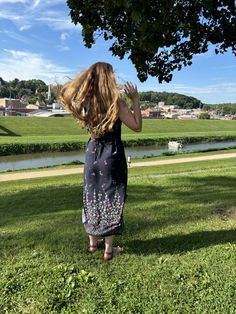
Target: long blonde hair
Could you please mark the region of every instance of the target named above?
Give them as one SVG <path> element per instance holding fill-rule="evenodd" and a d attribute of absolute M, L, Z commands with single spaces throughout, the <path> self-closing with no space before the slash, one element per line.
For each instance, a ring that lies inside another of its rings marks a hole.
<path fill-rule="evenodd" d="M 66 110 L 72 113 L 72 114 L 82 127 L 86 127 L 94 137 L 101 137 L 107 132 L 111 131 L 114 124 L 118 117 L 120 92 L 117 86 L 112 67 L 110 64 L 102 62 L 98 62 L 89 67 L 88 69 L 80 73 L 76 78 L 65 85 L 61 90 L 60 99 Z"/>

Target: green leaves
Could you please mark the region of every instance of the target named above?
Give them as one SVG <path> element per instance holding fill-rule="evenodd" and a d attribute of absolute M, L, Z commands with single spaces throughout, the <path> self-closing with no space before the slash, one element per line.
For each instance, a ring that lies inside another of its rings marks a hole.
<path fill-rule="evenodd" d="M 37 94 L 38 99 L 40 95 L 44 97 L 42 98 L 45 99 L 47 90 L 48 90 L 48 86 L 41 80 L 34 79 L 30 80 L 20 80 L 16 78 L 13 80 L 8 82 L 3 80 L 4 79 L 0 78 L 0 97 L 10 97 L 10 93 L 12 98 L 20 98 L 25 95 L 29 97 L 31 97 Z"/>
<path fill-rule="evenodd" d="M 86 47 L 90 47 L 95 43 L 94 34 L 98 31 L 103 34 L 105 40 L 113 39 L 110 49 L 114 55 L 122 59 L 126 54 L 136 68 L 138 77 L 141 81 L 145 81 L 149 75 L 158 77 L 159 82 L 167 81 L 171 81 L 175 69 L 179 70 L 184 66 L 188 66 L 192 64 L 191 60 L 194 54 L 205 53 L 208 49 L 209 43 L 218 44 L 216 52 L 225 53 L 230 47 L 236 56 L 236 15 L 234 1 L 225 0 L 219 1 L 153 1 L 115 0 L 97 1 L 93 0 L 87 1 L 82 1 L 68 0 L 67 3 L 70 10 L 71 19 L 74 24 L 81 23 L 83 30 L 82 32 Z"/>

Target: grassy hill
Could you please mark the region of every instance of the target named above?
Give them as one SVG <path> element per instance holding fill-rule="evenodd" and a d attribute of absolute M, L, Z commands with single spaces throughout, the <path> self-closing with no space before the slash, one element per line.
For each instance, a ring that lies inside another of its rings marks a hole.
<path fill-rule="evenodd" d="M 0 155 L 19 154 L 26 153 L 50 151 L 74 151 L 83 148 L 89 137 L 86 131 L 81 129 L 73 118 L 55 118 L 25 117 L 0 117 Z M 150 145 L 156 143 L 164 144 L 170 140 L 181 140 L 186 143 L 190 143 L 204 141 L 236 139 L 236 121 L 196 120 L 171 120 L 143 119 L 143 131 L 140 133 L 136 133 L 123 126 L 122 138 L 125 142 L 125 146 L 135 146 Z"/>
<path fill-rule="evenodd" d="M 175 136 L 218 136 L 231 135 L 236 136 L 236 121 L 210 120 L 169 120 L 147 119 L 143 119 L 143 131 L 140 133 L 134 133 L 126 127 L 123 127 L 123 135 L 124 139 L 137 138 L 153 138 Z M 10 138 L 25 137 L 48 137 L 65 137 L 72 138 L 76 136 L 78 140 L 87 138 L 86 130 L 81 130 L 80 126 L 77 124 L 73 118 L 55 118 L 25 117 L 0 117 L 0 137 L 2 142 L 7 142 Z"/>

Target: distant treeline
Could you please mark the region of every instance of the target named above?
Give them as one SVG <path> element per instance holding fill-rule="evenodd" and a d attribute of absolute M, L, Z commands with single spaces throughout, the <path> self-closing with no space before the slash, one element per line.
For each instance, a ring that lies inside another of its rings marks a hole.
<path fill-rule="evenodd" d="M 156 106 L 158 102 L 165 102 L 165 105 L 176 105 L 180 108 L 186 109 L 201 108 L 206 111 L 215 110 L 219 113 L 227 114 L 228 113 L 236 114 L 236 104 L 227 103 L 223 104 L 216 104 L 212 105 L 204 104 L 198 99 L 193 97 L 176 93 L 160 92 L 149 91 L 145 92 L 139 92 L 140 100 L 142 103 L 142 108 L 152 107 Z M 16 78 L 10 82 L 3 80 L 0 76 L 0 98 L 8 98 L 10 97 L 18 99 L 24 98 L 27 102 L 35 104 L 37 100 L 42 101 L 46 101 L 48 97 L 48 85 L 44 81 L 36 79 L 26 80 L 20 80 Z M 51 103 L 57 99 L 57 96 L 61 87 L 58 83 L 54 85 L 51 85 L 51 97 L 48 103 Z"/>
<path fill-rule="evenodd" d="M 236 114 L 236 103 L 213 104 L 206 104 L 202 103 L 199 99 L 193 97 L 180 94 L 176 93 L 160 92 L 148 91 L 146 92 L 141 92 L 139 93 L 143 108 L 152 107 L 156 106 L 158 102 L 165 102 L 165 105 L 176 105 L 180 108 L 186 109 L 190 109 L 201 108 L 206 111 L 215 111 L 219 114 Z"/>
<path fill-rule="evenodd" d="M 180 108 L 189 109 L 202 107 L 203 105 L 200 100 L 197 99 L 193 97 L 180 94 L 176 93 L 160 92 L 149 91 L 147 92 L 141 92 L 139 93 L 141 102 L 142 101 L 147 101 L 152 103 L 156 105 L 159 102 L 165 102 L 165 105 L 176 105 L 180 107 Z"/>
<path fill-rule="evenodd" d="M 216 111 L 218 115 L 219 114 L 236 114 L 236 103 L 226 103 L 222 104 L 211 104 L 213 105 L 204 104 L 203 109 L 203 110 L 208 111 Z"/>
<path fill-rule="evenodd" d="M 9 82 L 4 80 L 0 77 L 0 98 L 9 98 L 22 99 L 22 98 L 31 103 L 35 103 L 37 100 L 41 101 L 45 101 L 48 97 L 48 87 L 46 83 L 41 80 L 36 79 L 28 80 L 20 80 L 16 78 L 14 80 L 10 81 Z M 51 86 L 51 100 L 53 101 L 56 97 L 56 92 L 55 88 L 58 86 Z"/>

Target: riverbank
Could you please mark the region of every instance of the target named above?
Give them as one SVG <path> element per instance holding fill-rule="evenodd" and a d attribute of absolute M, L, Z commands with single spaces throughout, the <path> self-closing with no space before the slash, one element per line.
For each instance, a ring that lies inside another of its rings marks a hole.
<path fill-rule="evenodd" d="M 53 152 L 57 151 L 61 152 L 81 150 L 85 147 L 88 137 L 84 129 L 82 131 L 72 118 L 46 118 L 24 117 L 0 117 L 0 155 L 9 155 L 45 152 Z M 173 120 L 145 119 L 143 122 L 143 131 L 140 133 L 134 133 L 124 126 L 122 129 L 122 139 L 126 147 L 139 146 L 146 146 L 156 144 L 162 145 L 167 143 L 171 140 L 177 140 L 181 141 L 185 144 L 193 143 L 219 141 L 227 141 L 236 139 L 236 121 L 200 120 Z"/>
<path fill-rule="evenodd" d="M 131 158 L 132 164 L 141 161 L 166 160 L 176 158 L 194 157 L 201 156 L 215 155 L 225 153 L 232 153 L 236 152 L 236 148 L 230 148 L 225 148 L 211 149 L 195 151 L 192 152 L 188 151 L 180 151 L 165 153 L 159 155 L 155 155 L 151 154 L 142 156 L 142 157 L 138 156 Z M 12 173 L 20 172 L 24 171 L 24 172 L 55 169 L 66 169 L 83 166 L 84 162 L 79 161 L 78 158 L 72 159 L 72 161 L 59 163 L 50 165 L 45 165 L 47 157 L 43 153 L 43 159 L 44 161 L 42 166 L 33 167 L 25 166 L 27 167 L 22 167 L 18 169 L 12 169 L 12 170 L 5 168 L 4 170 L 1 170 L 2 164 L 6 167 L 8 163 L 13 165 L 16 159 L 20 157 L 19 155 L 13 156 L 6 156 L 0 157 L 0 168 L 0 173 L 9 173 L 14 172 Z M 30 157 L 36 157 L 41 156 L 41 154 L 34 154 Z"/>
<path fill-rule="evenodd" d="M 204 161 L 218 160 L 236 158 L 236 152 L 232 153 L 218 154 L 203 156 L 187 157 L 159 160 L 154 160 L 138 161 L 132 164 L 131 168 L 144 167 L 150 167 L 164 165 L 169 165 L 181 163 L 197 162 Z M 8 173 L 0 174 L 0 182 L 9 181 L 29 179 L 46 177 L 61 176 L 69 175 L 74 174 L 83 174 L 83 167 L 83 166 L 66 169 L 55 169 L 39 171 L 26 172 Z"/>
<path fill-rule="evenodd" d="M 81 142 L 79 141 L 73 142 L 67 141 L 69 142 L 38 143 L 12 143 L 4 144 L 4 143 L 0 145 L 0 156 L 4 156 L 24 154 L 29 154 L 47 152 L 68 152 L 77 151 L 85 149 L 87 142 Z M 184 144 L 202 143 L 219 142 L 235 140 L 236 136 L 195 136 L 191 137 L 187 136 L 182 136 L 180 137 L 146 138 L 140 138 L 127 140 L 123 140 L 124 146 L 127 147 L 137 147 L 141 146 L 162 145 L 167 145 L 169 141 L 180 141 Z M 40 139 L 41 142 L 44 139 Z"/>

